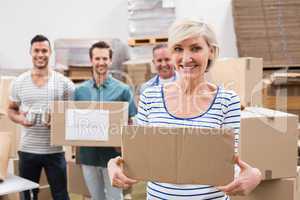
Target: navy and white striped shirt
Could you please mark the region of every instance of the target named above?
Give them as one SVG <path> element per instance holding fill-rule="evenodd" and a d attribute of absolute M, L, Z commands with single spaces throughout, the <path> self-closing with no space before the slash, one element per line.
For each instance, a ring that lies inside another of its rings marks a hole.
<path fill-rule="evenodd" d="M 239 131 L 240 127 L 240 101 L 235 92 L 226 90 L 222 87 L 218 87 L 216 94 L 211 104 L 207 110 L 198 116 L 189 118 L 179 118 L 169 113 L 166 107 L 162 86 L 154 86 L 156 87 L 147 88 L 140 96 L 139 107 L 137 116 L 136 116 L 138 124 L 142 125 L 161 126 L 184 127 L 216 128 L 227 127 L 233 128 L 235 131 L 235 147 L 236 153 L 238 148 Z M 177 185 L 165 183 L 148 182 L 147 191 L 147 199 L 150 200 L 206 200 L 226 200 L 230 198 L 213 186 L 205 185 Z"/>

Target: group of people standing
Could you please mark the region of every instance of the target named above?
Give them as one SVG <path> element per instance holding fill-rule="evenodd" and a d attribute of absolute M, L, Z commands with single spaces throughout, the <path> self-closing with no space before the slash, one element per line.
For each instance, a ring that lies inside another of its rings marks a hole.
<path fill-rule="evenodd" d="M 109 72 L 112 61 L 113 50 L 105 41 L 100 41 L 90 46 L 89 55 L 92 67 L 91 79 L 84 82 L 75 87 L 69 79 L 51 69 L 49 62 L 51 54 L 51 45 L 48 39 L 42 35 L 35 36 L 31 41 L 30 53 L 33 65 L 32 69 L 16 78 L 12 84 L 8 113 L 11 120 L 23 126 L 21 144 L 19 152 L 19 171 L 21 176 L 38 183 L 41 172 L 44 168 L 51 190 L 53 200 L 68 200 L 66 162 L 62 146 L 50 146 L 50 125 L 43 123 L 41 119 L 36 119 L 35 123 L 30 122 L 27 116 L 31 109 L 48 109 L 50 101 L 59 100 L 92 101 L 124 101 L 129 103 L 128 124 L 133 124 L 133 116 L 139 125 L 182 127 L 206 127 L 216 128 L 229 127 L 235 130 L 237 150 L 240 128 L 240 100 L 236 93 L 210 83 L 205 78 L 205 74 L 213 65 L 219 50 L 215 34 L 209 25 L 199 21 L 189 20 L 182 20 L 173 24 L 169 32 L 168 45 L 164 44 L 157 45 L 153 49 L 153 62 L 158 74 L 141 86 L 139 104 L 137 109 L 134 102 L 133 94 L 129 86 L 114 78 Z M 120 149 L 112 147 L 80 147 L 79 158 L 86 184 L 93 200 L 118 200 L 123 199 L 122 190 L 130 187 L 137 182 L 124 175 L 121 165 L 122 161 Z M 225 186 L 193 185 L 176 185 L 168 183 L 149 182 L 147 186 L 147 199 L 151 200 L 162 199 L 194 200 L 203 199 L 213 199 L 222 200 L 229 199 L 229 195 L 244 195 L 252 191 L 261 182 L 261 174 L 258 169 L 252 167 L 236 157 L 237 173 L 235 180 Z M 23 192 L 22 198 L 26 200 L 38 199 L 38 190 Z"/>

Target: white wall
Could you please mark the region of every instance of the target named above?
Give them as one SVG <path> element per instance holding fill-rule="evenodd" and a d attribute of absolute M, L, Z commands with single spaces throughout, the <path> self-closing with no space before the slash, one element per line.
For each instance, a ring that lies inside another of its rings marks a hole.
<path fill-rule="evenodd" d="M 127 22 L 127 0 L 112 0 L 108 1 L 98 0 L 86 0 L 88 1 L 79 0 L 1 0 L 0 5 L 0 68 L 27 68 L 31 67 L 31 62 L 29 54 L 30 40 L 34 35 L 39 33 L 44 34 L 53 42 L 56 38 L 88 38 L 111 37 L 117 37 L 126 42 L 128 37 Z M 237 53 L 231 13 L 231 0 L 175 0 L 177 16 L 180 18 L 187 17 L 193 17 L 202 18 L 210 23 L 214 24 L 220 44 L 222 57 L 235 57 Z M 54 63 L 52 58 L 52 64 Z"/>
<path fill-rule="evenodd" d="M 35 0 L 0 0 L 0 68 L 25 68 L 31 67 L 31 61 L 28 53 L 30 45 L 29 42 L 34 35 L 41 33 L 47 36 L 52 42 L 58 38 L 88 38 L 111 37 L 117 37 L 125 41 L 128 37 L 127 22 L 127 0 L 113 0 L 109 1 L 97 0 Z"/>
<path fill-rule="evenodd" d="M 237 57 L 237 50 L 234 30 L 232 13 L 231 0 L 176 0 L 176 12 L 178 18 L 199 18 L 212 25 L 217 34 L 217 38 L 219 43 L 220 49 L 220 57 Z"/>

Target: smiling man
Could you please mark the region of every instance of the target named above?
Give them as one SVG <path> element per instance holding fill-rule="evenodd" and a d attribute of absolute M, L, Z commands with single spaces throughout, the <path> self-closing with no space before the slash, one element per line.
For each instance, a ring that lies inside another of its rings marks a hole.
<path fill-rule="evenodd" d="M 22 74 L 14 80 L 12 84 L 11 93 L 8 111 L 8 115 L 13 122 L 22 125 L 22 135 L 19 156 L 19 172 L 20 176 L 38 183 L 41 175 L 41 170 L 44 169 L 51 189 L 52 196 L 54 200 L 68 200 L 66 164 L 62 146 L 50 146 L 50 128 L 48 123 L 42 120 L 42 116 L 48 114 L 50 106 L 50 101 L 57 100 L 69 100 L 73 98 L 74 90 L 74 86 L 72 82 L 59 73 L 52 70 L 49 66 L 49 61 L 51 54 L 51 48 L 49 40 L 44 35 L 36 35 L 31 41 L 30 53 L 33 65 L 32 69 Z M 33 190 L 31 195 L 29 190 L 23 193 L 23 200 L 31 200 L 31 196 L 34 200 L 38 199 L 38 190 Z"/>
<path fill-rule="evenodd" d="M 153 55 L 153 59 L 152 62 L 155 67 L 157 74 L 151 79 L 142 85 L 140 89 L 140 95 L 146 88 L 156 86 L 173 81 L 174 81 L 179 78 L 178 77 L 177 73 L 175 71 L 174 64 L 173 64 L 171 59 L 171 55 L 167 47 L 167 44 L 159 44 L 155 46 L 154 46 L 152 51 Z"/>
<path fill-rule="evenodd" d="M 91 46 L 89 52 L 93 75 L 91 79 L 84 82 L 75 89 L 75 100 L 80 101 L 123 101 L 129 103 L 129 123 L 132 123 L 130 118 L 134 116 L 137 111 L 134 102 L 132 93 L 128 85 L 125 84 L 112 77 L 112 76 L 109 72 L 112 62 L 112 55 L 113 53 L 110 46 L 105 41 L 99 41 Z M 80 147 L 79 160 L 82 166 L 83 173 L 86 184 L 93 200 L 119 200 L 123 199 L 121 190 L 111 186 L 107 170 L 107 164 L 110 159 L 121 154 L 114 147 Z"/>

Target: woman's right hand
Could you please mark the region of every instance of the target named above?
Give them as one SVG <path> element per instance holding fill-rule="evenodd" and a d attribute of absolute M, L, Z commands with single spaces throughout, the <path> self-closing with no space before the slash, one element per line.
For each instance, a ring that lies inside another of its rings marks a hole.
<path fill-rule="evenodd" d="M 118 157 L 111 159 L 108 163 L 108 167 L 107 165 L 108 170 L 109 178 L 110 176 L 111 185 L 115 187 L 126 189 L 130 187 L 134 184 L 137 183 L 137 180 L 131 179 L 125 176 L 121 167 L 121 166 L 124 162 L 124 160 L 120 157 L 118 155 Z"/>

